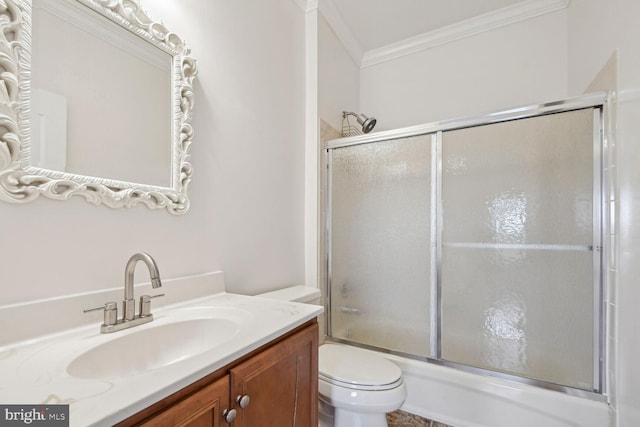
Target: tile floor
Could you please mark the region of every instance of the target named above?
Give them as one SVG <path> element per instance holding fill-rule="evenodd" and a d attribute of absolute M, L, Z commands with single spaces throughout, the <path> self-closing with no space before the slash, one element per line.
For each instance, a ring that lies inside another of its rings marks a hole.
<path fill-rule="evenodd" d="M 387 415 L 387 420 L 390 427 L 452 427 L 445 424 L 438 422 L 426 419 L 419 416 L 402 411 L 396 411 Z"/>

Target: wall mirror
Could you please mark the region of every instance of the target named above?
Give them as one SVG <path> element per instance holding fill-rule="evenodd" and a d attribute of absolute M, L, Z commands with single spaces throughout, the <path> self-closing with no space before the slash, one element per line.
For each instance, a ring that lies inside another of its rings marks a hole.
<path fill-rule="evenodd" d="M 193 100 L 193 81 L 197 71 L 195 61 L 182 39 L 159 22 L 150 18 L 137 0 L 2 0 L 0 4 L 0 193 L 0 200 L 16 203 L 28 202 L 40 196 L 63 200 L 78 195 L 93 203 L 116 207 L 130 207 L 141 203 L 152 209 L 165 208 L 172 214 L 184 214 L 189 206 L 187 190 L 191 177 L 189 150 L 192 139 L 191 119 Z"/>

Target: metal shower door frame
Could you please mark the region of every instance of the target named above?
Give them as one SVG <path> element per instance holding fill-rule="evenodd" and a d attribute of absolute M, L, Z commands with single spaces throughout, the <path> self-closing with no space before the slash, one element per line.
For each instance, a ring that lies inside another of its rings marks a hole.
<path fill-rule="evenodd" d="M 610 155 L 611 137 L 608 131 L 611 127 L 611 107 L 613 96 L 610 92 L 600 92 L 581 96 L 510 109 L 493 113 L 478 115 L 328 141 L 322 148 L 323 156 L 323 166 L 326 176 L 324 192 L 325 196 L 324 225 L 326 284 L 326 330 L 329 340 L 417 359 L 474 373 L 508 379 L 573 395 L 604 401 L 608 400 L 607 379 L 606 300 L 609 276 L 605 267 L 613 248 L 612 240 L 604 237 L 612 235 L 611 225 L 614 217 L 613 204 L 608 203 L 614 195 L 610 176 L 613 160 Z M 442 138 L 443 132 L 590 108 L 593 109 L 593 260 L 594 331 L 593 338 L 593 390 L 590 391 L 461 364 L 442 359 L 442 283 L 441 279 L 442 253 Z M 331 337 L 332 330 L 331 309 L 331 203 L 332 183 L 331 178 L 332 158 L 331 153 L 333 149 L 410 137 L 431 135 L 431 260 L 431 326 L 430 357 L 426 358 Z"/>

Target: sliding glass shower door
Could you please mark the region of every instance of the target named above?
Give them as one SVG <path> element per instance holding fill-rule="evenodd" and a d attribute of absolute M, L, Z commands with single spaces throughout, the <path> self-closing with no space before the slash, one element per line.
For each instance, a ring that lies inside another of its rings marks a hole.
<path fill-rule="evenodd" d="M 592 108 L 575 111 L 444 132 L 442 136 L 441 261 L 441 300 L 442 304 L 441 359 L 590 390 L 594 381 L 594 325 L 594 278 L 598 277 L 599 260 L 594 261 L 594 114 Z"/>
<path fill-rule="evenodd" d="M 459 122 L 453 121 L 339 141 L 327 149 L 327 223 L 328 333 L 330 338 L 482 373 L 504 376 L 572 392 L 604 392 L 603 232 L 606 220 L 603 209 L 606 193 L 603 187 L 604 97 L 566 105 L 551 103 L 528 113 L 524 108 Z"/>
<path fill-rule="evenodd" d="M 345 147 L 333 150 L 330 159 L 330 210 L 331 284 L 330 333 L 335 338 L 422 356 L 428 355 L 430 350 L 430 330 L 431 220 L 431 136 L 419 136 L 409 138 Z"/>

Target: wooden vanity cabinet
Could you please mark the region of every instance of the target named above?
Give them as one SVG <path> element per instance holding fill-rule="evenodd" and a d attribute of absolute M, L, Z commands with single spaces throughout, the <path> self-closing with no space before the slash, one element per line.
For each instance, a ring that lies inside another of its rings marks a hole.
<path fill-rule="evenodd" d="M 242 363 L 230 370 L 231 395 L 239 407 L 242 397 L 249 396 L 251 401 L 245 408 L 239 409 L 233 427 L 246 427 L 317 426 L 318 388 L 318 327 L 317 323 L 313 327 L 289 338 Z"/>
<path fill-rule="evenodd" d="M 312 320 L 227 366 L 190 385 L 122 422 L 118 426 L 133 426 L 160 427 L 165 426 L 216 427 L 229 425 L 223 415 L 224 411 L 236 409 L 236 417 L 231 423 L 231 427 L 279 427 L 283 426 L 318 427 L 318 382 L 318 325 L 316 320 Z"/>
<path fill-rule="evenodd" d="M 226 425 L 222 416 L 222 411 L 229 407 L 229 382 L 228 375 L 204 387 L 200 390 L 159 412 L 143 422 L 134 424 L 146 427 L 169 427 L 178 426 L 201 427 L 220 427 Z"/>

